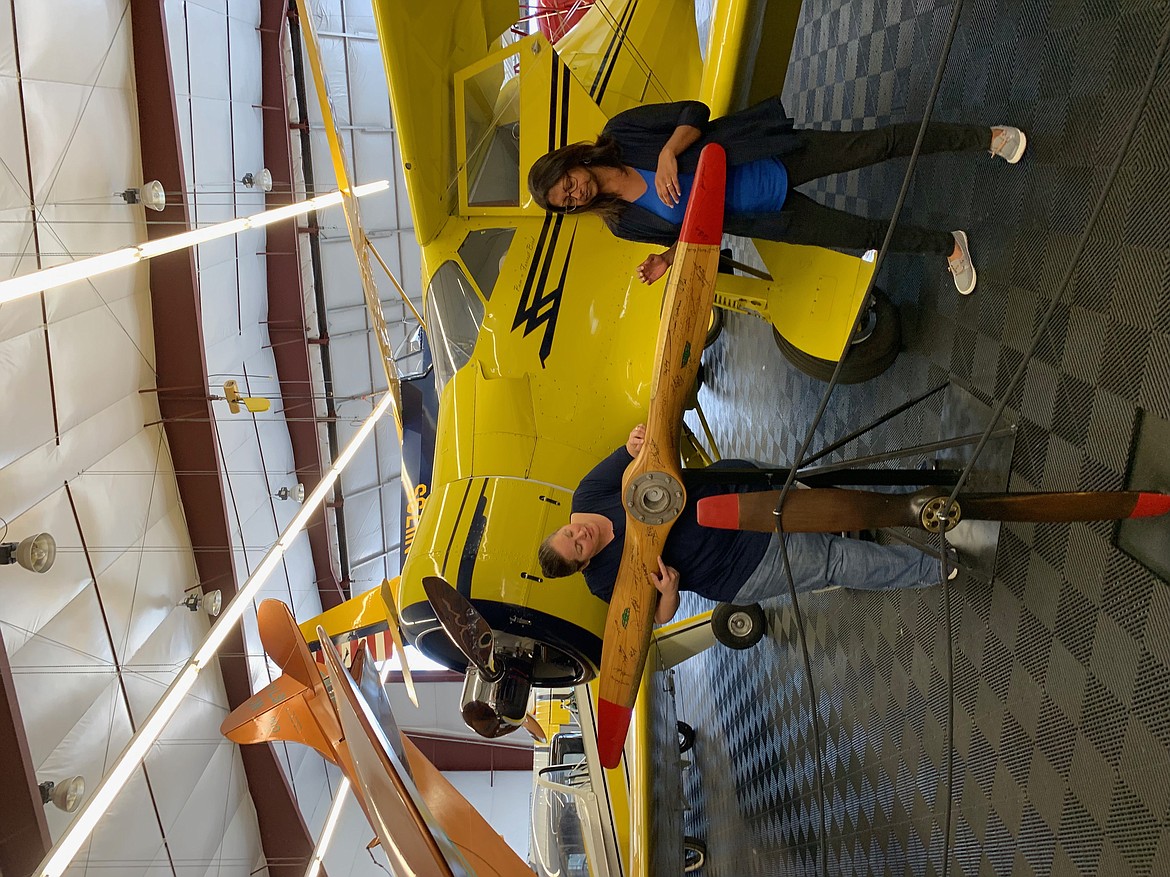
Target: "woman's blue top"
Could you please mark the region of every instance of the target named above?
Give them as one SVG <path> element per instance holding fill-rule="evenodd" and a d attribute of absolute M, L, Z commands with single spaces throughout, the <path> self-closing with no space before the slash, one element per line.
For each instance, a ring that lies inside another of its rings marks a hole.
<path fill-rule="evenodd" d="M 725 197 L 725 213 L 730 215 L 780 212 L 788 192 L 788 176 L 785 166 L 777 158 L 768 158 L 728 168 Z M 681 226 L 694 180 L 694 174 L 679 173 L 679 182 L 681 190 L 679 203 L 672 208 L 662 202 L 655 189 L 655 172 L 634 168 L 647 183 L 647 191 L 633 203 L 676 225 Z"/>

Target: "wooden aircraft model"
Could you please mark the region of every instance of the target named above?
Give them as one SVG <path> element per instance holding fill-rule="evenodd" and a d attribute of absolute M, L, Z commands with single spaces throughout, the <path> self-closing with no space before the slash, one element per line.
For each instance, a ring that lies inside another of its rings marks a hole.
<path fill-rule="evenodd" d="M 240 744 L 288 741 L 310 746 L 342 770 L 396 873 L 456 877 L 531 877 L 533 872 L 398 728 L 376 670 L 363 648 L 355 650 L 348 671 L 333 644 L 324 638 L 325 673 L 318 668 L 287 606 L 275 600 L 265 600 L 258 609 L 259 634 L 267 654 L 281 667 L 282 675 L 223 720 L 221 733 Z"/>

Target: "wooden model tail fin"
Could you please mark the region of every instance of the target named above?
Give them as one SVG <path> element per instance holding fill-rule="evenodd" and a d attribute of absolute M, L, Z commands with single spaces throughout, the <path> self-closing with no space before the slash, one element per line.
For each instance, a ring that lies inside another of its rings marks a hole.
<path fill-rule="evenodd" d="M 228 715 L 221 725 L 221 734 L 238 743 L 259 743 L 277 740 L 302 743 L 313 748 L 334 763 L 338 763 L 336 744 L 341 735 L 331 707 L 321 674 L 312 658 L 292 616 L 285 604 L 275 600 L 265 600 L 257 612 L 260 636 L 266 652 L 281 668 L 282 675 Z"/>

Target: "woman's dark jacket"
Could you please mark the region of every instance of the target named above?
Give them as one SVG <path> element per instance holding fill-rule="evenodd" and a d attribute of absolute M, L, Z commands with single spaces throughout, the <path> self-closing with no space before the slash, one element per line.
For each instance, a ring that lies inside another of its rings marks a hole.
<path fill-rule="evenodd" d="M 803 148 L 805 144 L 782 106 L 779 97 L 772 97 L 742 111 L 709 122 L 709 108 L 698 100 L 646 105 L 627 110 L 613 117 L 602 130 L 619 144 L 623 164 L 651 171 L 657 169 L 660 152 L 679 125 L 688 125 L 702 130 L 702 136 L 678 157 L 679 173 L 694 173 L 702 148 L 709 143 L 719 143 L 726 152 L 728 165 L 738 165 L 770 157 L 782 157 Z M 617 219 L 608 222 L 611 232 L 624 239 L 670 246 L 676 242 L 679 230 L 677 226 L 642 208 L 632 204 L 626 206 Z M 788 224 L 788 217 L 782 212 L 774 213 L 725 216 L 724 231 L 730 234 L 777 240 Z"/>

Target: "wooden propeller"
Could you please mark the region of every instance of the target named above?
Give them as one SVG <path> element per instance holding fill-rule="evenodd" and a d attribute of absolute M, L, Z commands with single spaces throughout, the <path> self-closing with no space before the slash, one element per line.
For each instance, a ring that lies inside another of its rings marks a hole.
<path fill-rule="evenodd" d="M 623 500 L 628 511 L 622 559 L 609 608 L 604 632 L 598 706 L 598 740 L 600 760 L 607 769 L 618 766 L 648 651 L 658 593 L 650 575 L 658 573 L 658 560 L 670 529 L 685 501 L 680 469 L 679 428 L 686 399 L 696 377 L 713 303 L 723 220 L 726 160 L 722 147 L 710 145 L 703 149 L 681 231 L 673 267 L 668 279 L 656 347 L 644 445 L 623 476 Z"/>
<path fill-rule="evenodd" d="M 782 510 L 781 529 L 790 532 L 831 532 L 897 526 L 918 527 L 933 532 L 951 529 L 961 518 L 1023 522 L 1063 522 L 1148 517 L 1170 513 L 1170 494 L 1147 492 L 1060 492 L 1011 494 L 991 493 L 958 494 L 956 508 L 944 509 L 947 494 L 931 488 L 908 494 L 888 494 L 839 489 L 790 490 Z M 779 490 L 705 497 L 696 504 L 699 524 L 717 528 L 771 532 L 777 528 L 776 510 L 780 494 Z"/>

